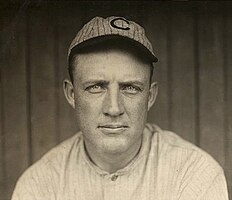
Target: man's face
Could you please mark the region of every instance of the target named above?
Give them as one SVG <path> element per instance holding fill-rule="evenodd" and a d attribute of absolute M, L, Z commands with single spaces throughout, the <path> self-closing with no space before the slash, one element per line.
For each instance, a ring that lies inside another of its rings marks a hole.
<path fill-rule="evenodd" d="M 77 116 L 78 123 L 84 137 L 85 145 L 90 148 L 103 153 L 118 154 L 133 151 L 136 145 L 140 145 L 143 131 L 147 118 L 147 112 L 155 101 L 156 91 L 156 84 L 150 85 L 150 66 L 137 58 L 131 53 L 116 49 L 102 51 L 82 54 L 78 55 L 74 63 L 75 67 L 73 77 L 74 81 L 73 86 L 75 111 Z"/>

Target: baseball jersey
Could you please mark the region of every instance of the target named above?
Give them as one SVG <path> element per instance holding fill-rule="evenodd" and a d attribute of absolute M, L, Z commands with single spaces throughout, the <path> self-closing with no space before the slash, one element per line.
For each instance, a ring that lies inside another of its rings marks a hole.
<path fill-rule="evenodd" d="M 11 200 L 39 200 L 43 199 L 50 200 L 128 200 L 149 200 L 153 199 L 158 200 L 228 200 L 227 186 L 224 174 L 222 169 L 219 165 L 212 157 L 202 150 L 194 145 L 186 141 L 172 132 L 166 131 L 153 124 L 147 124 L 144 130 L 142 144 L 138 155 L 125 167 L 111 174 L 101 169 L 93 163 L 91 161 L 85 152 L 83 136 L 81 132 L 79 132 L 69 139 L 65 141 L 51 150 L 38 161 L 24 172 L 17 183 Z"/>

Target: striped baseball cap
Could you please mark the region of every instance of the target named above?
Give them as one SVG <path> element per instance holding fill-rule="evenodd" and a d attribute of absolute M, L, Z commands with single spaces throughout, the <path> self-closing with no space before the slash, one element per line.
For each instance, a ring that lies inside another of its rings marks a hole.
<path fill-rule="evenodd" d="M 96 17 L 92 19 L 82 27 L 82 28 L 77 34 L 71 43 L 68 50 L 68 60 L 74 49 L 80 49 L 84 46 L 88 46 L 90 44 L 95 44 L 107 40 L 111 40 L 115 38 L 118 38 L 126 40 L 132 43 L 137 47 L 144 51 L 149 58 L 150 58 L 152 62 L 157 62 L 158 60 L 154 53 L 151 43 L 146 36 L 144 28 L 138 24 L 132 21 L 126 19 L 122 17 L 110 16 L 111 17 L 104 18 L 100 17 Z"/>

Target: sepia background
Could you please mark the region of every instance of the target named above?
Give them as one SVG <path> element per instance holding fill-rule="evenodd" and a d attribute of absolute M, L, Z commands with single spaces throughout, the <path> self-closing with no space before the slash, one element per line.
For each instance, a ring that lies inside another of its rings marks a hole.
<path fill-rule="evenodd" d="M 171 130 L 210 153 L 221 165 L 225 171 L 231 198 L 232 198 L 232 78 L 232 2 L 189 2 L 185 1 L 175 2 L 132 2 L 86 1 L 82 2 L 66 1 L 38 1 L 33 3 L 16 1 L 9 3 L 0 3 L 0 152 L 0 200 L 9 200 L 16 182 L 19 177 L 25 169 L 37 160 L 46 152 L 54 146 L 75 133 L 78 129 L 75 123 L 73 110 L 65 101 L 62 89 L 62 81 L 67 75 L 67 64 L 66 60 L 68 45 L 82 25 L 95 16 L 120 15 L 136 21 L 145 27 L 159 60 L 155 67 L 155 78 L 159 83 L 159 93 L 157 102 L 149 114 L 149 121 L 157 124 L 163 128 Z"/>

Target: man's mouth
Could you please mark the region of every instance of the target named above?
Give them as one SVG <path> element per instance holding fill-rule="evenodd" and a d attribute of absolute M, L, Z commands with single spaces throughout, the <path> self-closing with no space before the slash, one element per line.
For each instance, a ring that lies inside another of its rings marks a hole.
<path fill-rule="evenodd" d="M 123 132 L 129 128 L 130 127 L 126 125 L 114 124 L 104 124 L 106 125 L 101 125 L 97 127 L 104 133 L 107 134 L 114 134 Z"/>

